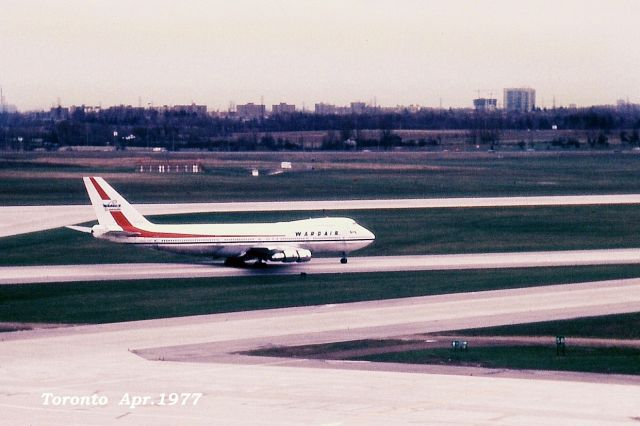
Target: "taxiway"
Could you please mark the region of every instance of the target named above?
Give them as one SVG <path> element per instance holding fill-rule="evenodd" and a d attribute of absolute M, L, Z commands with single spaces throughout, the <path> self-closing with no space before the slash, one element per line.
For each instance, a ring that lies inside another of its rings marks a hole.
<path fill-rule="evenodd" d="M 218 212 L 267 211 L 312 211 L 337 210 L 382 209 L 446 208 L 501 207 L 550 206 L 627 204 L 640 204 L 640 194 L 620 194 L 614 195 L 546 196 L 522 197 L 481 197 L 459 198 L 403 199 L 361 200 L 293 201 L 285 202 L 237 202 L 215 203 L 159 204 L 138 204 L 134 206 L 144 215 L 158 215 Z M 95 213 L 90 205 L 62 205 L 58 206 L 8 206 L 0 207 L 0 237 L 57 228 L 95 220 Z"/>

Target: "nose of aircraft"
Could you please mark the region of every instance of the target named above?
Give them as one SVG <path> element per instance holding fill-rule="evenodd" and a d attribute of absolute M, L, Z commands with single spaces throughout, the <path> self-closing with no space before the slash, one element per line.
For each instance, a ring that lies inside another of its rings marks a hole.
<path fill-rule="evenodd" d="M 363 237 L 368 239 L 375 240 L 375 235 L 369 230 L 360 225 L 360 232 L 362 233 Z"/>

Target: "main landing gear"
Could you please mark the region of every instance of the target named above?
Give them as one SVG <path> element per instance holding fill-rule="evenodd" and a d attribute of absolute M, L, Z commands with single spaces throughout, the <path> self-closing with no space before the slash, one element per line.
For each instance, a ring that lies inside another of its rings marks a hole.
<path fill-rule="evenodd" d="M 240 268 L 266 268 L 267 264 L 265 260 L 261 258 L 256 258 L 255 262 L 251 263 L 247 263 L 245 257 L 230 257 L 225 260 L 224 265 L 226 266 Z"/>
<path fill-rule="evenodd" d="M 340 263 L 342 264 L 346 264 L 348 261 L 346 255 L 346 253 L 343 253 L 341 260 L 340 258 Z"/>
<path fill-rule="evenodd" d="M 225 266 L 241 268 L 246 266 L 246 264 L 243 257 L 230 257 L 226 259 L 225 258 L 224 264 Z"/>

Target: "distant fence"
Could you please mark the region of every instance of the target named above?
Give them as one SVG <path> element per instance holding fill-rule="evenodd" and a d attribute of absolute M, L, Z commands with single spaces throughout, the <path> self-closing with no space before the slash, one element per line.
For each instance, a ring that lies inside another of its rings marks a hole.
<path fill-rule="evenodd" d="M 202 173 L 203 169 L 200 164 L 188 163 L 154 163 L 152 164 L 140 164 L 136 166 L 136 171 L 140 173 L 172 173 L 193 174 Z"/>

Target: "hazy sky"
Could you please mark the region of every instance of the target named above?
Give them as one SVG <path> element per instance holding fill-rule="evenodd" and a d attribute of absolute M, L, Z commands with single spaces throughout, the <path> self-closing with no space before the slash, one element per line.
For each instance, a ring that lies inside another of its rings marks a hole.
<path fill-rule="evenodd" d="M 212 109 L 227 109 L 230 101 L 259 103 L 262 95 L 267 105 L 284 101 L 309 108 L 321 101 L 342 105 L 357 100 L 368 102 L 376 98 L 379 105 L 414 104 L 437 106 L 441 97 L 443 106 L 471 106 L 472 98 L 492 94 L 502 103 L 502 88 L 528 86 L 537 89 L 537 105 L 551 106 L 555 95 L 557 105 L 573 103 L 584 105 L 611 103 L 621 97 L 640 103 L 640 0 L 445 1 L 411 0 L 229 0 L 225 1 L 169 0 L 58 0 L 54 1 L 0 0 L 0 80 L 7 102 L 24 109 L 49 108 L 59 96 L 63 105 L 78 104 L 101 105 L 151 103 L 155 105 L 191 103 L 207 104 Z"/>

